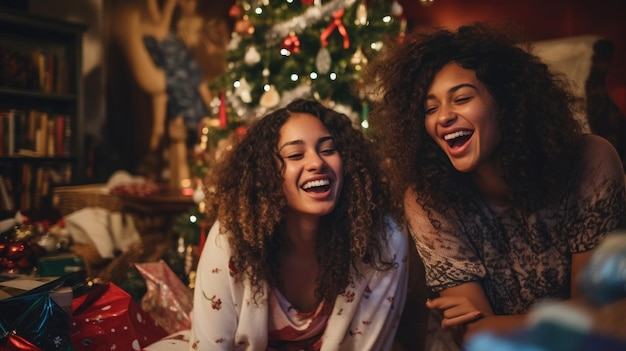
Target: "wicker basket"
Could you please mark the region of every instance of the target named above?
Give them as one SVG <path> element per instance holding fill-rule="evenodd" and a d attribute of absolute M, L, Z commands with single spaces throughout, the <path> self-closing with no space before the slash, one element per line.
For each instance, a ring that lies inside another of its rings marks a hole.
<path fill-rule="evenodd" d="M 87 184 L 89 185 L 67 186 L 56 187 L 53 191 L 53 205 L 58 208 L 62 215 L 65 216 L 75 211 L 88 207 L 98 207 L 113 211 L 121 211 L 123 207 L 121 199 L 117 196 L 110 194 L 108 189 L 105 184 Z"/>

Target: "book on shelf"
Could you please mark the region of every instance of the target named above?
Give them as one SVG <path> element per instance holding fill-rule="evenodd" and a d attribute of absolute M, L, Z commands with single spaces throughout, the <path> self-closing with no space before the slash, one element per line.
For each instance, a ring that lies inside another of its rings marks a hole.
<path fill-rule="evenodd" d="M 69 156 L 69 154 L 66 154 L 65 145 L 66 147 L 65 138 L 65 120 L 66 116 L 61 114 L 56 114 L 54 118 L 53 130 L 54 136 L 53 141 L 54 139 L 54 156 L 60 157 Z"/>
<path fill-rule="evenodd" d="M 10 185 L 10 179 L 6 178 L 0 173 L 0 208 L 5 211 L 12 212 L 15 208 L 15 203 L 13 199 L 13 196 Z"/>
<path fill-rule="evenodd" d="M 69 114 L 56 113 L 52 112 L 50 113 L 34 109 L 27 110 L 8 109 L 4 110 L 0 110 L 0 156 L 50 157 L 71 157 L 71 118 Z"/>
<path fill-rule="evenodd" d="M 72 179 L 72 164 L 69 162 L 41 163 L 22 163 L 19 167 L 19 179 L 14 179 L 17 191 L 13 191 L 11 184 L 11 180 L 5 176 L 5 186 L 9 197 L 14 200 L 14 206 L 24 210 L 34 208 L 38 208 L 48 204 L 47 202 L 51 201 L 54 187 L 70 184 Z M 0 189 L 0 206 L 2 201 L 1 194 L 2 189 Z"/>
<path fill-rule="evenodd" d="M 36 62 L 39 81 L 39 89 L 44 92 L 48 93 L 52 93 L 57 92 L 56 89 L 57 61 L 55 53 L 47 51 L 36 50 L 33 55 Z"/>
<path fill-rule="evenodd" d="M 15 119 L 14 115 L 16 111 L 12 109 L 7 111 L 5 118 L 6 118 L 5 131 L 6 129 L 7 140 L 6 151 L 8 155 L 13 155 L 15 152 Z"/>
<path fill-rule="evenodd" d="M 20 198 L 20 208 L 24 209 L 28 209 L 32 207 L 31 199 L 32 177 L 32 165 L 27 163 L 23 163 L 22 166 L 20 183 L 18 191 Z"/>
<path fill-rule="evenodd" d="M 71 143 L 72 137 L 72 133 L 71 116 L 66 114 L 65 116 L 64 114 L 64 129 L 65 131 L 63 139 L 63 156 L 68 157 L 72 155 Z"/>
<path fill-rule="evenodd" d="M 61 54 L 56 57 L 56 72 L 55 91 L 60 94 L 65 94 L 69 93 L 69 75 L 67 59 L 65 55 Z"/>
<path fill-rule="evenodd" d="M 5 112 L 1 110 L 0 111 L 0 156 L 5 156 L 5 138 L 4 120 L 4 116 Z"/>

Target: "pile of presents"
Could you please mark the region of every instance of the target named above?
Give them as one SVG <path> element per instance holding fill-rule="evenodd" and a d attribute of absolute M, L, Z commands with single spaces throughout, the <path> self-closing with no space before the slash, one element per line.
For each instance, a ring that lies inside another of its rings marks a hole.
<path fill-rule="evenodd" d="M 125 350 L 170 351 L 174 349 L 186 350 L 190 325 L 190 315 L 193 291 L 181 281 L 163 260 L 156 262 L 136 264 L 137 269 L 146 280 L 147 291 L 139 304 L 124 290 L 112 282 L 96 283 L 87 280 L 83 271 L 73 272 L 60 277 L 44 277 L 16 274 L 0 274 L 0 351 L 17 350 L 35 351 L 46 350 Z"/>
<path fill-rule="evenodd" d="M 139 276 L 134 279 L 125 279 L 123 284 L 135 284 L 129 287 L 118 285 L 111 281 L 93 280 L 88 277 L 82 259 L 67 249 L 68 243 L 62 231 L 62 220 L 46 222 L 22 218 L 5 228 L 0 222 L 0 351 L 27 350 L 141 350 L 152 351 L 180 349 L 185 351 L 187 347 L 193 293 L 188 283 L 172 270 L 171 264 L 163 260 L 143 263 L 133 263 L 133 271 Z"/>

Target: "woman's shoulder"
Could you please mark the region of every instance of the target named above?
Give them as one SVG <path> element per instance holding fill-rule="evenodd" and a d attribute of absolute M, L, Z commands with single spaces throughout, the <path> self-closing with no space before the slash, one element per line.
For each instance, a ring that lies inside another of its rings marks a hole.
<path fill-rule="evenodd" d="M 213 252 L 222 252 L 226 255 L 230 255 L 230 247 L 227 233 L 223 233 L 220 226 L 220 222 L 216 220 L 211 227 L 205 241 L 205 249 L 206 247 Z"/>
<path fill-rule="evenodd" d="M 386 215 L 385 218 L 385 228 L 387 232 L 387 239 L 391 246 L 397 248 L 402 247 L 406 247 L 408 244 L 408 235 L 406 231 L 403 227 L 399 225 L 392 215 Z"/>
<path fill-rule="evenodd" d="M 618 153 L 614 146 L 606 139 L 600 136 L 592 134 L 588 134 L 583 136 L 582 140 L 581 157 L 583 164 L 583 169 L 596 168 L 601 167 L 619 174 L 623 175 L 623 167 Z"/>

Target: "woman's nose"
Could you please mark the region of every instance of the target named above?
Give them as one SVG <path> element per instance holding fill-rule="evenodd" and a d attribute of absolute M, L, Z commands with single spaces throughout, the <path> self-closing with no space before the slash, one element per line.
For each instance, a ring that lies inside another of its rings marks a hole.
<path fill-rule="evenodd" d="M 318 171 L 324 169 L 326 164 L 323 158 L 316 152 L 311 152 L 307 157 L 306 162 L 306 166 L 307 170 L 312 171 Z"/>
<path fill-rule="evenodd" d="M 451 108 L 447 106 L 443 106 L 439 109 L 438 122 L 438 123 L 444 126 L 448 126 L 454 122 L 457 118 L 458 117 L 455 111 Z"/>

